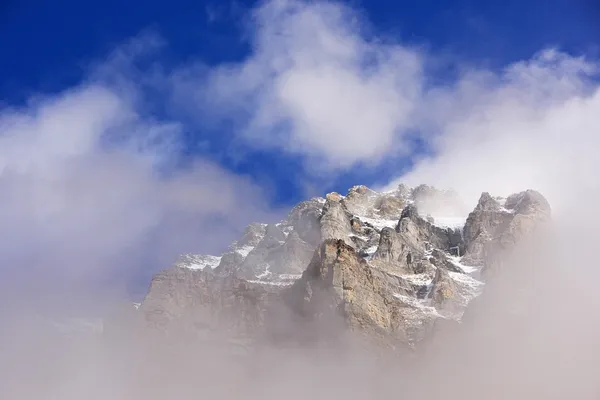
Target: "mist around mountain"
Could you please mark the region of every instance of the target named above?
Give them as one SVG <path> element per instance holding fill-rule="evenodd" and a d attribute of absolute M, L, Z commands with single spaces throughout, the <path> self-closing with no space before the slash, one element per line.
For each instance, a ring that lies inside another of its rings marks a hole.
<path fill-rule="evenodd" d="M 580 230 L 582 219 L 576 212 L 568 220 L 551 218 L 549 204 L 534 190 L 503 198 L 494 198 L 485 192 L 461 225 L 459 213 L 436 215 L 433 208 L 424 216 L 419 210 L 418 189 L 378 193 L 361 186 L 352 188 L 346 196 L 334 194 L 300 203 L 282 223 L 270 225 L 252 224 L 220 259 L 216 256 L 184 255 L 172 266 L 156 276 L 142 305 L 124 302 L 102 322 L 49 319 L 17 312 L 4 316 L 1 366 L 6 398 L 37 399 L 49 395 L 64 399 L 153 399 L 176 397 L 291 399 L 343 397 L 351 399 L 396 397 L 470 399 L 593 397 L 597 392 L 595 381 L 595 301 L 590 280 L 576 274 L 578 264 L 588 262 L 587 242 L 594 237 Z M 443 200 L 445 213 L 457 208 L 451 192 L 431 190 Z M 263 313 L 263 304 L 280 305 L 278 319 Z M 396 315 L 396 326 L 383 324 L 385 315 Z M 409 263 L 406 248 L 414 240 Z M 405 329 L 424 320 L 421 329 Z M 425 234 L 428 243 L 415 240 Z"/>

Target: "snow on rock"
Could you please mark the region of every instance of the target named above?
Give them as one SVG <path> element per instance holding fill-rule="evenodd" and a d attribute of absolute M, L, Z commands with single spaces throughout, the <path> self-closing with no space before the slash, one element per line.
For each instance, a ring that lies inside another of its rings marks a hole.
<path fill-rule="evenodd" d="M 293 282 L 287 281 L 275 281 L 255 280 L 247 280 L 247 282 L 257 284 L 273 286 L 290 286 L 294 283 Z"/>
<path fill-rule="evenodd" d="M 243 246 L 235 248 L 234 251 L 241 255 L 243 258 L 247 257 L 250 252 L 254 249 L 254 246 L 246 245 L 247 246 Z"/>
<path fill-rule="evenodd" d="M 213 269 L 217 267 L 221 261 L 221 257 L 214 256 L 208 255 L 186 254 L 187 255 L 182 255 L 176 263 L 176 266 L 195 270 L 202 270 L 207 267 Z"/>
<path fill-rule="evenodd" d="M 460 262 L 462 258 L 463 257 L 453 256 L 447 256 L 448 260 L 467 274 L 470 274 L 476 272 L 480 270 L 480 268 L 471 266 L 465 265 Z"/>
<path fill-rule="evenodd" d="M 433 219 L 433 225 L 443 228 L 458 229 L 462 229 L 466 222 L 466 217 L 449 217 L 431 216 Z"/>
<path fill-rule="evenodd" d="M 362 253 L 364 256 L 365 260 L 370 261 L 376 252 L 378 248 L 378 245 L 373 245 L 363 250 Z"/>
<path fill-rule="evenodd" d="M 448 273 L 450 277 L 455 283 L 459 289 L 460 293 L 460 298 L 462 301 L 462 305 L 465 306 L 472 300 L 481 294 L 483 289 L 484 283 L 475 279 L 469 275 L 460 273 L 453 272 L 449 271 Z"/>
<path fill-rule="evenodd" d="M 283 280 L 287 280 L 294 281 L 301 278 L 303 276 L 300 274 L 280 274 L 279 277 L 279 279 Z"/>
<path fill-rule="evenodd" d="M 428 320 L 439 318 L 445 319 L 445 317 L 438 312 L 435 307 L 428 305 L 426 301 L 395 293 L 392 295 L 406 307 L 403 307 L 401 313 L 404 321 L 408 327 L 418 327 L 423 325 Z"/>
<path fill-rule="evenodd" d="M 432 274 L 428 274 L 422 273 L 424 274 L 409 274 L 401 275 L 400 277 L 409 283 L 416 286 L 426 286 L 431 284 L 433 280 L 433 276 Z"/>
<path fill-rule="evenodd" d="M 501 212 L 513 214 L 515 213 L 515 210 L 511 208 L 507 208 L 507 204 L 508 198 L 497 196 L 496 196 L 492 198 L 498 203 L 499 207 L 499 211 Z"/>
<path fill-rule="evenodd" d="M 265 264 L 265 266 L 264 272 L 255 276 L 260 280 L 262 280 L 271 276 L 272 274 L 270 270 L 270 266 L 269 264 Z"/>
<path fill-rule="evenodd" d="M 393 296 L 401 301 L 407 305 L 433 313 L 437 315 L 437 311 L 434 307 L 427 305 L 426 301 L 416 299 L 416 298 L 399 294 L 394 292 Z"/>
<path fill-rule="evenodd" d="M 395 229 L 398 223 L 398 219 L 391 220 L 385 219 L 379 219 L 360 216 L 358 218 L 363 222 L 370 224 L 372 226 L 379 231 L 387 227 Z"/>
<path fill-rule="evenodd" d="M 467 305 L 470 301 L 481 294 L 483 289 L 484 283 L 472 276 L 480 271 L 480 268 L 465 265 L 461 263 L 461 257 L 453 256 L 448 256 L 448 260 L 465 273 L 448 271 L 450 277 L 457 285 L 460 288 L 463 305 Z"/>
<path fill-rule="evenodd" d="M 286 223 L 281 222 L 274 225 L 279 228 L 283 232 L 286 237 L 293 231 L 293 226 L 289 225 L 284 224 Z"/>
<path fill-rule="evenodd" d="M 449 276 L 454 280 L 472 288 L 476 289 L 484 285 L 484 283 L 480 281 L 477 280 L 471 276 L 466 274 L 449 271 L 448 272 Z"/>

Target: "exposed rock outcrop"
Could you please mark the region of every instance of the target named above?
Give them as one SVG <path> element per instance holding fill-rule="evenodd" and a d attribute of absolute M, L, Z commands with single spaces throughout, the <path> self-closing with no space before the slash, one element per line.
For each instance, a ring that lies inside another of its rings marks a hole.
<path fill-rule="evenodd" d="M 496 267 L 503 261 L 501 255 L 549 219 L 550 207 L 541 194 L 530 190 L 501 199 L 483 193 L 475 208 L 466 219 L 457 218 L 462 206 L 456 194 L 424 186 L 412 189 L 400 184 L 397 190 L 379 193 L 364 186 L 354 186 L 345 197 L 337 193 L 299 203 L 284 220 L 276 224 L 251 224 L 244 233 L 221 257 L 186 255 L 175 266 L 156 275 L 140 310 L 150 325 L 167 331 L 174 327 L 204 334 L 220 331 L 247 341 L 266 339 L 281 343 L 301 343 L 336 339 L 341 332 L 350 332 L 371 342 L 390 347 L 416 344 L 428 335 L 440 320 L 459 320 L 469 302 L 481 293 L 480 271 Z"/>
<path fill-rule="evenodd" d="M 346 212 L 346 210 L 341 202 L 334 199 L 328 199 L 323 209 L 323 213 L 320 220 L 321 228 L 321 237 L 323 240 L 332 239 L 343 239 L 348 245 L 352 246 L 353 244 L 349 236 L 352 230 L 350 219 Z"/>
<path fill-rule="evenodd" d="M 511 250 L 519 241 L 550 220 L 551 210 L 547 200 L 539 193 L 533 190 L 529 190 L 509 196 L 507 199 L 492 196 L 487 193 L 482 194 L 474 211 L 469 214 L 463 231 L 466 251 L 464 262 L 471 265 L 478 265 L 489 271 L 493 266 L 498 265 L 505 256 L 504 253 Z"/>
<path fill-rule="evenodd" d="M 231 341 L 246 342 L 251 341 L 263 334 L 264 323 L 266 312 L 270 305 L 279 300 L 280 291 L 278 286 L 261 284 L 238 278 L 233 275 L 224 276 L 208 271 L 175 268 L 166 270 L 156 275 L 152 280 L 149 291 L 139 309 L 150 326 L 165 332 L 190 333 L 208 339 L 212 336 L 219 337 L 226 335 Z"/>
<path fill-rule="evenodd" d="M 325 240 L 316 252 L 311 262 L 301 278 L 282 293 L 289 310 L 310 326 L 312 334 L 335 339 L 339 335 L 330 335 L 330 331 L 342 327 L 358 333 L 370 341 L 379 341 L 390 343 L 396 341 L 409 342 L 411 334 L 411 324 L 407 322 L 410 316 L 405 312 L 404 308 L 413 308 L 400 300 L 404 297 L 408 298 L 413 295 L 413 288 L 401 278 L 378 269 L 371 268 L 365 260 L 357 254 L 355 250 L 340 240 Z"/>

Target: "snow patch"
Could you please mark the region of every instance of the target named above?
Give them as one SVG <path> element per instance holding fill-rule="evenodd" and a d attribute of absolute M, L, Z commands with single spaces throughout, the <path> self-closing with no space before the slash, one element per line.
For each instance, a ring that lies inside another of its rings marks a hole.
<path fill-rule="evenodd" d="M 417 326 L 423 324 L 426 320 L 422 317 L 437 318 L 441 318 L 445 319 L 445 317 L 439 313 L 434 307 L 428 305 L 426 301 L 416 299 L 411 297 L 395 293 L 392 295 L 407 306 L 400 311 L 402 316 L 409 325 Z"/>
<path fill-rule="evenodd" d="M 247 257 L 250 252 L 255 248 L 254 246 L 246 245 L 244 246 L 239 247 L 235 249 L 233 250 L 243 257 Z"/>
<path fill-rule="evenodd" d="M 427 305 L 423 302 L 413 297 L 402 295 L 394 292 L 393 296 L 398 299 L 402 301 L 404 303 L 410 306 L 421 309 L 428 309 L 428 310 L 433 312 L 437 312 L 435 308 Z"/>
<path fill-rule="evenodd" d="M 484 285 L 484 283 L 474 278 L 471 274 L 481 271 L 480 268 L 465 265 L 460 262 L 461 257 L 449 256 L 448 260 L 463 271 L 465 273 L 460 273 L 449 271 L 448 273 L 450 278 L 463 288 L 462 296 L 466 304 L 476 297 L 481 294 Z"/>
<path fill-rule="evenodd" d="M 400 277 L 409 283 L 416 286 L 426 286 L 431 284 L 433 280 L 433 276 L 430 274 L 408 274 L 404 275 L 400 275 Z"/>
<path fill-rule="evenodd" d="M 465 265 L 460 262 L 462 258 L 463 257 L 453 256 L 447 256 L 448 260 L 467 274 L 470 274 L 476 272 L 480 270 L 480 268 Z"/>
<path fill-rule="evenodd" d="M 462 229 L 466 223 L 466 218 L 462 217 L 446 217 L 432 216 L 433 220 L 433 225 L 443 228 L 448 228 L 453 230 L 458 229 Z"/>
<path fill-rule="evenodd" d="M 475 279 L 469 275 L 449 271 L 448 273 L 450 278 L 455 282 L 459 292 L 457 297 L 463 308 L 460 312 L 453 316 L 453 318 L 459 320 L 462 316 L 469 303 L 483 292 L 484 283 Z"/>
<path fill-rule="evenodd" d="M 479 290 L 484 284 L 483 282 L 477 280 L 471 276 L 466 274 L 456 272 L 448 271 L 449 276 L 455 281 L 460 283 L 471 288 Z"/>
<path fill-rule="evenodd" d="M 270 270 L 270 266 L 269 264 L 265 264 L 265 270 L 260 274 L 256 276 L 259 280 L 262 280 L 272 275 L 271 271 Z"/>
<path fill-rule="evenodd" d="M 283 221 L 274 225 L 277 227 L 284 233 L 285 237 L 287 237 L 293 230 L 293 226 L 287 224 L 287 222 Z M 280 242 L 283 243 L 285 242 Z"/>
<path fill-rule="evenodd" d="M 289 286 L 293 284 L 293 282 L 285 281 L 273 281 L 255 280 L 247 280 L 247 282 L 255 284 L 258 284 L 272 286 Z"/>
<path fill-rule="evenodd" d="M 219 264 L 221 260 L 221 256 L 201 255 L 188 254 L 188 255 L 182 255 L 177 263 L 177 266 L 184 268 L 195 270 L 202 270 L 208 267 L 212 269 L 216 268 Z"/>
<path fill-rule="evenodd" d="M 363 250 L 363 253 L 367 255 L 363 258 L 368 261 L 372 259 L 378 248 L 378 245 L 373 245 Z"/>
<path fill-rule="evenodd" d="M 394 229 L 395 229 L 398 223 L 397 219 L 392 220 L 384 219 L 378 219 L 361 216 L 357 217 L 363 222 L 365 222 L 371 225 L 376 229 L 380 231 L 384 228 L 388 227 Z"/>
<path fill-rule="evenodd" d="M 284 280 L 290 280 L 294 281 L 299 279 L 303 276 L 300 274 L 280 274 L 279 277 L 279 279 Z"/>
<path fill-rule="evenodd" d="M 497 196 L 492 198 L 499 204 L 499 211 L 502 212 L 512 214 L 516 213 L 515 212 L 515 210 L 513 209 L 506 208 L 506 203 L 508 199 L 504 197 Z"/>
<path fill-rule="evenodd" d="M 350 238 L 355 237 L 365 241 L 368 241 L 369 239 L 368 237 L 364 235 L 360 235 L 353 233 L 352 233 L 348 235 Z"/>

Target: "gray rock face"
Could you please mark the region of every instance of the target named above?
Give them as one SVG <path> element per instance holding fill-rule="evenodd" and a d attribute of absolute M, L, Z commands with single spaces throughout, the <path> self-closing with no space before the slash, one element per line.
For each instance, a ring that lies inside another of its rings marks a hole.
<path fill-rule="evenodd" d="M 255 276 L 266 275 L 272 274 L 272 268 L 277 269 L 277 255 L 280 249 L 286 240 L 286 236 L 280 228 L 272 224 L 268 224 L 264 230 L 264 235 L 252 250 L 250 250 L 241 264 L 237 269 L 237 275 L 247 279 L 251 279 Z"/>
<path fill-rule="evenodd" d="M 216 270 L 223 274 L 230 274 L 236 272 L 237 266 L 241 264 L 244 260 L 244 256 L 239 252 L 234 251 L 230 251 L 225 253 L 221 256 L 221 260 L 219 264 L 216 268 Z"/>
<path fill-rule="evenodd" d="M 321 233 L 320 220 L 324 203 L 317 199 L 312 200 L 303 202 L 296 206 L 291 212 L 287 220 L 289 225 L 303 241 L 311 245 L 316 246 L 321 242 Z"/>
<path fill-rule="evenodd" d="M 232 276 L 222 276 L 210 271 L 192 270 L 181 268 L 167 269 L 156 275 L 151 282 L 150 289 L 139 309 L 150 326 L 166 332 L 173 330 L 180 332 L 191 332 L 206 339 L 213 335 L 227 335 L 231 340 L 244 341 L 250 340 L 262 333 L 266 311 L 271 304 L 278 301 L 280 289 L 276 286 L 257 284 Z"/>
<path fill-rule="evenodd" d="M 350 189 L 345 197 L 341 201 L 347 211 L 354 215 L 367 215 L 372 211 L 380 206 L 384 198 L 378 193 L 364 186 L 355 186 Z"/>
<path fill-rule="evenodd" d="M 341 240 L 330 240 L 323 241 L 302 277 L 292 286 L 286 289 L 283 294 L 284 300 L 290 311 L 305 326 L 310 326 L 309 332 L 313 340 L 317 340 L 321 337 L 336 339 L 340 335 L 334 331 L 341 329 L 356 331 L 371 341 L 393 342 L 395 337 L 408 340 L 408 325 L 404 323 L 403 303 L 395 295 L 409 297 L 412 290 L 409 284 L 397 277 L 376 269 L 372 269 L 355 251 Z M 289 334 L 294 339 L 298 328 L 294 326 Z"/>
<path fill-rule="evenodd" d="M 427 242 L 435 248 L 448 250 L 454 247 L 462 245 L 462 236 L 459 230 L 455 229 L 438 227 L 431 222 L 419 215 L 417 207 L 413 205 L 409 205 L 403 211 L 400 220 L 396 229 L 399 232 L 411 237 L 412 241 L 417 244 Z"/>
<path fill-rule="evenodd" d="M 551 208 L 547 201 L 539 192 L 532 190 L 528 190 L 523 192 L 511 195 L 505 200 L 505 208 L 512 210 L 519 214 L 543 214 L 549 216 Z"/>
<path fill-rule="evenodd" d="M 262 240 L 265 235 L 266 231 L 266 225 L 257 223 L 251 223 L 246 229 L 242 238 L 238 241 L 238 245 L 243 246 L 255 246 Z"/>
<path fill-rule="evenodd" d="M 374 206 L 381 216 L 387 219 L 394 219 L 399 218 L 406 204 L 403 199 L 392 195 L 388 195 L 386 196 L 382 196 L 377 199 Z"/>
<path fill-rule="evenodd" d="M 244 233 L 221 257 L 187 255 L 173 267 L 156 275 L 140 310 L 150 325 L 167 330 L 174 326 L 205 332 L 223 329 L 235 337 L 303 342 L 337 337 L 337 330 L 355 332 L 371 341 L 389 346 L 412 345 L 426 337 L 438 320 L 459 320 L 471 300 L 481 293 L 484 284 L 479 279 L 481 270 L 497 267 L 502 261 L 500 254 L 533 232 L 537 226 L 550 218 L 550 207 L 541 194 L 530 190 L 501 199 L 484 193 L 462 226 L 458 227 L 456 213 L 461 206 L 455 194 L 424 186 L 413 189 L 400 185 L 396 191 L 379 193 L 360 185 L 351 188 L 346 196 L 335 193 L 298 204 L 283 221 L 276 224 L 251 224 Z"/>
<path fill-rule="evenodd" d="M 398 235 L 394 229 L 387 227 L 382 229 L 378 247 L 373 257 L 373 261 L 379 261 L 384 264 L 399 265 L 410 265 L 412 256 L 411 250 L 417 255 L 420 249 L 412 247 L 404 241 L 402 236 Z"/>
<path fill-rule="evenodd" d="M 477 242 L 477 238 L 481 235 L 485 235 L 492 238 L 497 236 L 500 232 L 504 230 L 513 218 L 512 212 L 504 207 L 501 203 L 501 199 L 494 199 L 487 193 L 483 193 L 480 198 L 478 203 L 474 211 L 470 213 L 463 231 L 465 241 L 467 248 L 467 252 L 474 257 L 482 258 L 483 254 L 476 254 L 472 247 L 473 243 Z"/>
<path fill-rule="evenodd" d="M 350 222 L 350 219 L 346 213 L 346 210 L 341 202 L 334 199 L 328 199 L 323 210 L 323 214 L 320 220 L 321 228 L 321 237 L 323 240 L 332 239 L 343 239 L 348 245 L 352 246 L 353 244 L 349 236 L 352 230 Z"/>
<path fill-rule="evenodd" d="M 302 240 L 296 232 L 291 232 L 287 237 L 283 245 L 274 250 L 267 261 L 271 267 L 271 271 L 275 274 L 296 274 L 300 275 L 304 270 L 308 264 L 312 256 L 315 247 Z"/>
<path fill-rule="evenodd" d="M 463 232 L 466 251 L 464 262 L 474 265 L 484 266 L 487 270 L 497 263 L 503 252 L 508 251 L 524 237 L 528 236 L 538 227 L 549 221 L 551 212 L 549 204 L 541 194 L 531 189 L 523 192 L 512 195 L 505 199 L 492 197 L 487 193 L 483 193 L 474 211 L 469 214 Z"/>

